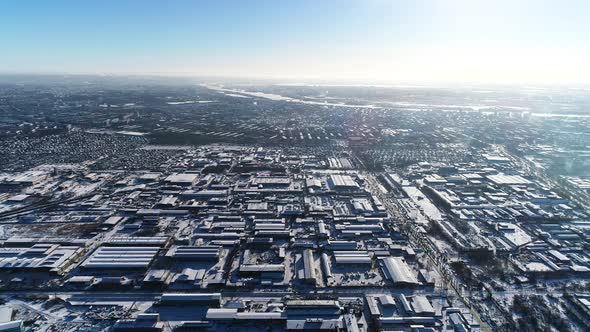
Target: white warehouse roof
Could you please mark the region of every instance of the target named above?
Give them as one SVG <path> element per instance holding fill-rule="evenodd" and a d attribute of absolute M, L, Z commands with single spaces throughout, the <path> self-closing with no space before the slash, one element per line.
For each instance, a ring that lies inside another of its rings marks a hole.
<path fill-rule="evenodd" d="M 411 268 L 408 265 L 401 257 L 387 257 L 382 259 L 382 269 L 385 275 L 388 279 L 392 280 L 394 284 L 418 285 L 418 281 L 416 277 L 412 272 Z"/>
<path fill-rule="evenodd" d="M 154 258 L 159 251 L 159 247 L 99 247 L 81 266 L 85 268 L 106 269 L 114 268 L 127 269 L 144 269 L 148 268 Z"/>

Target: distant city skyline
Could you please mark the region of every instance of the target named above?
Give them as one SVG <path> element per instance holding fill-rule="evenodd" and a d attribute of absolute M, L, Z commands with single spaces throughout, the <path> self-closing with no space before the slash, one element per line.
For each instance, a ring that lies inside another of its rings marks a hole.
<path fill-rule="evenodd" d="M 404 82 L 461 82 L 523 84 L 590 84 L 590 26 L 587 21 L 590 2 L 581 0 L 562 1 L 540 0 L 507 1 L 427 0 L 405 1 L 386 0 L 266 1 L 94 1 L 25 1 L 3 2 L 0 24 L 0 73 L 42 73 L 210 76 L 283 79 L 293 81 L 320 80 L 387 83 Z"/>

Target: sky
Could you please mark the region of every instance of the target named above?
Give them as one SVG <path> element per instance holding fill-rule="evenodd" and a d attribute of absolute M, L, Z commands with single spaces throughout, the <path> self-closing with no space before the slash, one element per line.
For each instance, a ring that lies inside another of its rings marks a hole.
<path fill-rule="evenodd" d="M 18 0 L 0 2 L 0 73 L 143 74 L 283 79 L 294 82 L 313 80 L 350 81 L 361 83 L 432 82 L 462 82 L 522 84 L 590 84 L 590 0 L 234 0 L 181 0 L 153 1 L 149 0 L 43 1 Z"/>

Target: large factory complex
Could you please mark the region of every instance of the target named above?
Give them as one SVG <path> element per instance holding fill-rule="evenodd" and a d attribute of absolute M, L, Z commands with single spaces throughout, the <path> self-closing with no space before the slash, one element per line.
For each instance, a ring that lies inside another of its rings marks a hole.
<path fill-rule="evenodd" d="M 108 171 L 93 172 L 80 168 L 46 165 L 17 174 L 2 174 L 0 184 L 3 190 L 0 216 L 4 224 L 24 230 L 6 235 L 0 249 L 0 271 L 3 289 L 38 289 L 49 294 L 57 287 L 67 292 L 53 296 L 74 312 L 104 306 L 126 306 L 129 299 L 111 299 L 104 294 L 121 293 L 141 304 L 121 316 L 113 327 L 113 331 L 187 331 L 264 325 L 277 330 L 341 331 L 398 330 L 416 331 L 479 330 L 479 324 L 460 300 L 446 295 L 451 291 L 437 269 L 401 230 L 402 226 L 378 197 L 372 193 L 367 176 L 357 170 L 351 156 L 341 155 L 339 163 L 310 156 L 290 155 L 271 149 L 217 146 L 186 150 L 180 158 L 162 166 L 162 171 L 136 172 Z M 68 292 L 85 292 L 84 301 Z M 28 212 L 33 206 L 43 212 Z"/>

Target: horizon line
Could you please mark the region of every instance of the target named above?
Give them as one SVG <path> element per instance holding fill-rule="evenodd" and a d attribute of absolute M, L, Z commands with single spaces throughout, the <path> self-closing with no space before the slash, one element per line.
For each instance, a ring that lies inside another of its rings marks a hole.
<path fill-rule="evenodd" d="M 342 86 L 375 87 L 393 88 L 407 85 L 410 87 L 424 87 L 431 88 L 436 87 L 467 86 L 471 85 L 482 86 L 512 87 L 516 86 L 521 87 L 590 87 L 590 82 L 530 82 L 525 81 L 517 82 L 506 81 L 502 82 L 467 81 L 421 80 L 387 80 L 371 78 L 357 78 L 335 77 L 330 78 L 316 77 L 295 77 L 287 75 L 278 75 L 274 76 L 235 74 L 237 75 L 214 74 L 205 74 L 174 72 L 77 72 L 51 71 L 24 71 L 0 70 L 0 76 L 65 76 L 118 77 L 139 78 L 143 77 L 189 79 L 203 79 L 265 81 L 275 81 L 274 85 Z M 276 82 L 282 82 L 278 85 Z"/>

